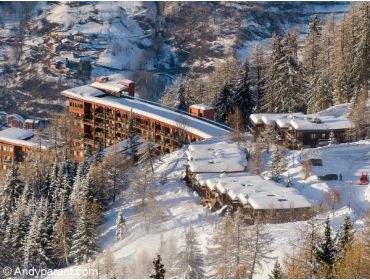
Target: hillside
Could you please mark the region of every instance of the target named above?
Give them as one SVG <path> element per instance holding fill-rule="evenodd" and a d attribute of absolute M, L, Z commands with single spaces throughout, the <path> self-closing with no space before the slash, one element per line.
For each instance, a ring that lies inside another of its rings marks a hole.
<path fill-rule="evenodd" d="M 204 2 L 197 6 L 193 3 L 119 2 L 81 2 L 77 3 L 61 2 L 37 2 L 29 4 L 15 2 L 15 4 L 1 4 L 3 16 L 1 22 L 3 27 L 0 33 L 0 76 L 1 84 L 0 93 L 4 100 L 1 105 L 0 109 L 12 112 L 21 110 L 33 114 L 44 115 L 53 111 L 62 110 L 62 100 L 59 95 L 60 90 L 77 84 L 81 84 L 97 76 L 114 72 L 122 72 L 128 77 L 136 81 L 139 93 L 144 97 L 157 99 L 161 96 L 164 86 L 171 83 L 177 75 L 185 73 L 191 69 L 197 74 L 212 71 L 214 63 L 234 54 L 243 59 L 256 42 L 266 42 L 273 32 L 283 33 L 287 30 L 296 27 L 304 34 L 306 24 L 313 13 L 323 16 L 333 13 L 340 14 L 348 10 L 348 2 L 317 2 L 313 3 L 275 2 L 222 3 Z M 77 62 L 76 66 L 70 68 L 67 73 L 51 69 L 51 63 L 67 63 Z M 61 39 L 79 33 L 89 35 L 88 41 L 65 40 Z M 91 69 L 80 69 L 84 60 L 91 61 Z M 60 37 L 55 39 L 55 32 Z"/>
<path fill-rule="evenodd" d="M 208 257 L 215 233 L 220 220 L 218 212 L 212 212 L 200 204 L 200 197 L 188 188 L 183 180 L 186 162 L 185 148 L 162 157 L 155 162 L 155 171 L 158 175 L 165 171 L 167 175 L 167 182 L 163 185 L 157 186 L 155 190 L 158 194 L 156 199 L 162 211 L 161 217 L 152 223 L 147 231 L 144 222 L 137 209 L 137 202 L 130 200 L 130 189 L 122 196 L 129 198 L 116 203 L 112 209 L 105 213 L 106 222 L 100 228 L 101 247 L 104 251 L 98 257 L 96 263 L 82 267 L 97 267 L 97 261 L 104 263 L 105 252 L 111 253 L 115 264 L 115 269 L 121 273 L 119 277 L 138 278 L 146 278 L 151 272 L 151 259 L 160 251 L 164 259 L 164 263 L 168 271 L 168 277 L 179 278 L 174 261 L 184 242 L 184 235 L 190 226 L 194 228 L 200 242 L 205 264 L 206 277 L 210 277 L 214 274 L 212 258 Z M 301 151 L 289 151 L 287 157 L 289 161 L 289 169 L 284 175 L 291 174 L 293 178 L 293 187 L 300 191 L 314 205 L 322 207 L 323 213 L 311 218 L 317 222 L 323 222 L 329 217 L 334 230 L 338 231 L 346 215 L 350 215 L 357 231 L 361 231 L 364 215 L 370 208 L 370 186 L 362 186 L 358 184 L 360 174 L 369 170 L 369 159 L 370 141 L 361 141 L 353 143 L 335 145 Z M 271 259 L 264 261 L 254 278 L 267 278 L 273 267 L 274 263 L 277 259 L 282 260 L 294 247 L 294 243 L 299 237 L 298 232 L 307 222 L 300 221 L 281 224 L 267 224 L 267 229 L 273 237 Z M 309 153 L 312 158 L 321 158 L 323 162 L 323 167 L 313 167 L 312 175 L 304 181 L 300 172 L 302 165 L 301 161 L 304 153 Z M 120 242 L 115 241 L 115 220 L 119 211 L 123 211 L 126 220 L 127 232 L 124 239 Z M 325 202 L 325 193 L 336 189 L 340 194 L 341 201 L 332 207 Z M 319 181 L 318 176 L 329 173 L 341 173 L 344 181 Z M 265 169 L 271 155 L 264 152 Z M 221 140 L 213 139 L 211 143 L 216 143 Z"/>

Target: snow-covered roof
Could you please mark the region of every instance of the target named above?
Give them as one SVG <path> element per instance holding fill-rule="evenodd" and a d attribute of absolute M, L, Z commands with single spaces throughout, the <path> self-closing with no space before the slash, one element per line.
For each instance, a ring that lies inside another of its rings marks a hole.
<path fill-rule="evenodd" d="M 202 110 L 209 110 L 213 109 L 212 107 L 204 104 L 194 104 L 189 107 L 192 108 Z"/>
<path fill-rule="evenodd" d="M 0 131 L 0 142 L 4 142 L 16 145 L 25 146 L 33 146 L 35 145 L 32 141 L 28 141 L 34 137 L 34 133 L 32 131 L 26 130 L 19 128 L 10 128 Z"/>
<path fill-rule="evenodd" d="M 100 90 L 97 89 L 89 86 L 88 85 L 84 85 L 84 86 L 77 87 L 63 91 L 62 94 L 63 94 L 67 96 L 79 99 L 86 98 L 94 97 L 98 97 L 106 94 Z"/>
<path fill-rule="evenodd" d="M 307 130 L 312 131 L 319 131 L 336 130 L 340 130 L 347 129 L 351 128 L 351 121 L 344 117 L 337 118 L 327 116 L 329 117 L 319 117 L 320 122 L 318 123 L 313 121 L 313 119 L 307 119 L 309 118 L 301 119 L 295 119 L 290 121 L 290 123 L 291 127 L 298 131 L 303 131 Z"/>
<path fill-rule="evenodd" d="M 33 119 L 26 119 L 24 123 L 28 124 L 32 124 L 36 121 Z"/>
<path fill-rule="evenodd" d="M 212 123 L 211 121 L 203 120 L 162 107 L 160 104 L 151 103 L 147 103 L 138 99 L 122 97 L 118 98 L 107 94 L 101 90 L 91 86 L 92 85 L 86 85 L 62 91 L 62 95 L 84 101 L 88 102 L 92 102 L 103 105 L 109 106 L 127 111 L 133 111 L 133 113 L 137 114 L 163 122 L 173 126 L 178 126 L 180 123 L 185 125 L 184 129 L 189 132 L 206 139 L 218 136 L 222 136 L 228 133 L 227 129 Z M 108 80 L 114 82 L 114 80 L 111 75 Z M 115 80 L 118 81 L 123 78 L 119 77 Z"/>
<path fill-rule="evenodd" d="M 274 125 L 276 121 L 276 120 L 283 119 L 289 119 L 304 115 L 301 113 L 258 113 L 256 114 L 251 114 L 250 116 L 250 120 L 255 124 L 261 124 L 263 123 L 267 125 Z"/>
<path fill-rule="evenodd" d="M 314 114 L 305 115 L 301 113 L 294 113 L 290 114 L 280 113 L 269 113 L 251 114 L 250 119 L 255 125 L 260 124 L 272 125 L 276 125 L 281 128 L 288 128 L 290 127 L 296 130 L 301 131 L 308 130 L 313 131 L 317 131 L 338 130 L 347 129 L 351 127 L 351 122 L 347 116 L 350 109 L 350 104 L 347 103 L 333 106 Z M 318 122 L 314 122 L 315 119 L 321 120 Z"/>
<path fill-rule="evenodd" d="M 261 176 L 251 175 L 245 171 L 241 173 L 217 174 L 211 174 L 209 173 L 196 175 L 196 180 L 202 185 L 207 186 L 211 191 L 216 189 L 221 193 L 226 194 L 233 200 L 239 200 L 242 205 L 249 205 L 254 209 L 275 209 L 298 208 L 307 208 L 311 207 L 311 203 L 295 189 L 282 186 L 282 185 L 271 180 L 264 180 Z"/>
<path fill-rule="evenodd" d="M 113 81 L 114 82 L 102 82 L 104 83 L 96 82 L 92 83 L 91 86 L 95 88 L 112 92 L 117 93 L 121 92 L 128 89 L 127 88 L 127 87 L 123 85 L 119 84 L 118 83 Z"/>
<path fill-rule="evenodd" d="M 245 171 L 247 166 L 247 161 L 245 152 L 241 150 L 237 144 L 233 143 L 231 144 L 224 141 L 217 143 L 213 144 L 197 143 L 189 145 L 189 147 L 186 153 L 189 161 L 188 162 L 189 170 L 194 173 L 211 173 L 234 172 L 238 172 Z"/>
<path fill-rule="evenodd" d="M 10 117 L 14 117 L 16 119 L 21 122 L 24 122 L 25 120 L 23 117 L 18 114 L 13 114 L 8 116 L 10 119 Z"/>

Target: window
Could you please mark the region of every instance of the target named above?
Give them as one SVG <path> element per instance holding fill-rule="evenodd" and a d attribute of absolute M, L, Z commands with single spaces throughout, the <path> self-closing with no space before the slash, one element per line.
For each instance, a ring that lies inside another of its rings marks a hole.
<path fill-rule="evenodd" d="M 311 139 L 316 139 L 316 134 L 312 133 L 314 134 L 311 134 Z"/>

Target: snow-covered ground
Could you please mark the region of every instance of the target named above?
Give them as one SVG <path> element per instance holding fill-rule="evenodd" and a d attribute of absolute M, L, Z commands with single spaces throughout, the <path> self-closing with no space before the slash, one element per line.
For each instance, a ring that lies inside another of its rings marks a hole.
<path fill-rule="evenodd" d="M 186 162 L 185 148 L 177 151 L 162 157 L 155 162 L 155 172 L 159 174 L 166 172 L 168 180 L 166 184 L 156 187 L 159 194 L 156 198 L 163 211 L 163 217 L 152 224 L 148 233 L 142 218 L 137 212 L 128 191 L 121 201 L 105 214 L 106 222 L 100 227 L 101 249 L 111 251 L 117 265 L 132 267 L 146 260 L 148 265 L 129 273 L 127 277 L 147 277 L 147 270 L 151 260 L 158 251 L 162 240 L 180 247 L 183 243 L 185 231 L 191 226 L 196 230 L 205 258 L 205 269 L 208 275 L 212 274 L 211 260 L 207 258 L 207 248 L 211 246 L 216 224 L 221 220 L 217 213 L 212 213 L 201 205 L 199 196 L 188 188 L 183 180 Z M 349 214 L 357 229 L 362 227 L 362 219 L 366 211 L 370 210 L 370 186 L 360 186 L 358 182 L 361 172 L 368 172 L 370 168 L 370 140 L 353 143 L 341 144 L 300 151 L 288 151 L 287 156 L 289 160 L 289 172 L 293 179 L 293 186 L 314 204 L 321 204 L 324 193 L 331 189 L 337 190 L 341 195 L 342 201 L 315 218 L 319 221 L 324 221 L 328 215 L 334 230 L 338 230 L 343 222 L 345 216 Z M 270 224 L 266 226 L 275 239 L 271 245 L 274 251 L 271 257 L 281 259 L 293 249 L 295 240 L 299 237 L 298 230 L 307 223 L 302 221 L 280 224 Z M 304 181 L 300 172 L 302 165 L 303 153 L 309 153 L 311 158 L 321 158 L 323 162 L 323 167 L 313 167 L 312 175 Z M 127 221 L 128 232 L 126 238 L 120 242 L 115 241 L 115 220 L 119 211 L 123 211 L 125 217 Z M 276 260 L 272 259 L 266 261 L 254 278 L 267 278 Z M 317 176 L 332 173 L 342 174 L 344 181 L 320 181 Z M 212 139 L 207 141 L 214 143 L 221 140 Z M 266 159 L 270 156 L 265 153 Z"/>

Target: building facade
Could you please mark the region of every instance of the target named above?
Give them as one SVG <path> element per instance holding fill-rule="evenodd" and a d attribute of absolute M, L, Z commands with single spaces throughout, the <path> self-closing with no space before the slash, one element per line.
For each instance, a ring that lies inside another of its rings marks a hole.
<path fill-rule="evenodd" d="M 131 118 L 132 120 L 134 132 L 144 139 L 149 140 L 159 145 L 161 151 L 165 153 L 171 152 L 177 149 L 183 144 L 223 135 L 228 132 L 228 128 L 214 122 L 182 112 L 177 112 L 154 102 L 150 102 L 134 97 L 134 85 L 132 81 L 117 79 L 110 77 L 99 77 L 93 84 L 67 90 L 61 93 L 69 99 L 68 112 L 73 116 L 73 140 L 72 144 L 74 159 L 78 161 L 85 158 L 87 150 L 92 153 L 118 143 L 128 138 L 128 129 Z"/>
<path fill-rule="evenodd" d="M 29 131 L 24 130 L 19 128 L 8 128 L 0 132 L 0 169 L 5 170 L 9 169 L 13 162 L 21 162 L 25 159 L 32 148 L 36 147 L 35 143 L 31 141 L 34 137 L 34 133 Z"/>

